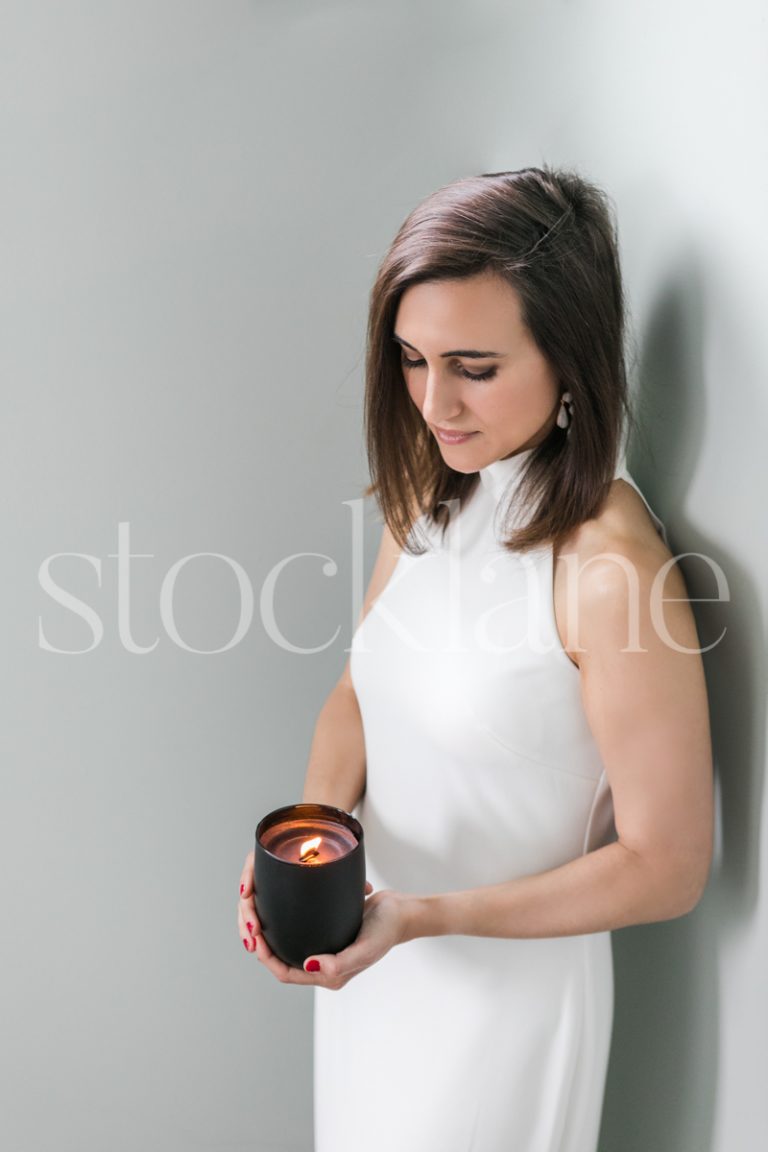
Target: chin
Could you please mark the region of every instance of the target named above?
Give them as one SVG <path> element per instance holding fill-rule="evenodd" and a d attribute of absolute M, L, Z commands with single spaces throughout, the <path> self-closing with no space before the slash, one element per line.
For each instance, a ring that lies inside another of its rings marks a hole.
<path fill-rule="evenodd" d="M 468 464 L 464 463 L 463 466 L 457 462 L 444 460 L 444 462 L 451 470 L 464 475 L 472 475 L 479 471 L 485 465 L 479 464 Z"/>

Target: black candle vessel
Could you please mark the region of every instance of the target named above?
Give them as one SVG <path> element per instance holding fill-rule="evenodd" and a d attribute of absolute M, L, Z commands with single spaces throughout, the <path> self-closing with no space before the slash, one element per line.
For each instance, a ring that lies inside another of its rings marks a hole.
<path fill-rule="evenodd" d="M 309 955 L 339 952 L 355 939 L 362 923 L 365 894 L 365 862 L 362 826 L 353 816 L 339 808 L 319 803 L 299 803 L 278 808 L 262 818 L 256 829 L 254 863 L 254 899 L 257 914 L 265 940 L 274 954 L 290 966 L 301 968 Z"/>

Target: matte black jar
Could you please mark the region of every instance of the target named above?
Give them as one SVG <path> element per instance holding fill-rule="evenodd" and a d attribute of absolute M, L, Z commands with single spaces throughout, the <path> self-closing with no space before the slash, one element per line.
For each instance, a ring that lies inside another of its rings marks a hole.
<path fill-rule="evenodd" d="M 275 955 L 291 966 L 301 968 L 309 955 L 339 952 L 355 939 L 361 926 L 365 899 L 365 861 L 362 825 L 353 816 L 339 808 L 318 803 L 299 803 L 278 808 L 262 818 L 256 829 L 254 861 L 254 902 L 264 938 Z"/>

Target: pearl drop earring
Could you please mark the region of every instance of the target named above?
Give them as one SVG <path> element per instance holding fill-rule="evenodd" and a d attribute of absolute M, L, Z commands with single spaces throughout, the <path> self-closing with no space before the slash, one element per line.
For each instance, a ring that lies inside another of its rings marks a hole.
<path fill-rule="evenodd" d="M 567 405 L 572 405 L 572 396 L 570 392 L 566 390 L 561 397 L 561 402 L 556 421 L 558 427 L 570 430 L 569 427 L 572 415 L 571 410 Z"/>

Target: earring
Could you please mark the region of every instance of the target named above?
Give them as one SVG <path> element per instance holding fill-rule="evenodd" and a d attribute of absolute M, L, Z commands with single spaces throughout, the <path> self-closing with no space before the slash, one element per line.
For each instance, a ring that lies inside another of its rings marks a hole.
<path fill-rule="evenodd" d="M 572 398 L 570 391 L 566 391 L 561 396 L 561 402 L 556 421 L 558 427 L 565 429 L 569 429 L 572 413 L 571 414 Z"/>

